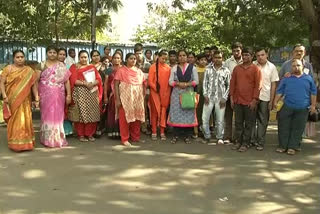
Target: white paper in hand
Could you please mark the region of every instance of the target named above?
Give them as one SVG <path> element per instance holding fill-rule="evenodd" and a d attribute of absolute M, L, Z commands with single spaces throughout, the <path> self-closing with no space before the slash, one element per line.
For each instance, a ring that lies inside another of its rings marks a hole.
<path fill-rule="evenodd" d="M 92 69 L 89 70 L 84 72 L 83 74 L 86 81 L 89 82 L 93 83 L 96 80 L 95 71 Z M 89 91 L 92 93 L 98 90 L 98 87 L 96 86 L 94 87 Z"/>

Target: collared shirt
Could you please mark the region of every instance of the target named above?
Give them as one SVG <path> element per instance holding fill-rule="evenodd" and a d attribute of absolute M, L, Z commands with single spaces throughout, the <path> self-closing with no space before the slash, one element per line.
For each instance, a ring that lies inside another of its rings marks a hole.
<path fill-rule="evenodd" d="M 217 102 L 219 101 L 226 102 L 228 98 L 229 92 L 231 74 L 228 68 L 224 66 L 223 66 L 218 69 L 215 68 L 213 64 L 209 64 L 205 70 L 203 86 L 203 96 L 207 97 L 212 101 Z"/>
<path fill-rule="evenodd" d="M 294 74 L 287 78 L 284 78 L 281 80 L 277 90 L 277 94 L 280 94 L 285 96 L 284 101 L 284 103 L 288 106 L 292 108 L 299 109 L 304 109 L 310 106 L 310 101 L 311 103 L 310 96 L 312 95 L 316 95 L 317 91 L 316 86 L 312 77 L 311 76 L 304 73 L 302 76 L 298 77 L 297 78 Z"/>
<path fill-rule="evenodd" d="M 261 69 L 262 81 L 262 87 L 260 91 L 259 99 L 263 101 L 270 101 L 271 89 L 271 83 L 274 82 L 279 81 L 279 78 L 277 69 L 275 65 L 269 61 L 267 61 L 265 65 L 261 65 L 256 61 L 252 62 Z"/>
<path fill-rule="evenodd" d="M 231 56 L 230 58 L 225 61 L 224 66 L 228 68 L 231 73 L 231 75 L 233 71 L 236 66 L 243 63 L 242 58 L 238 61 L 235 60 L 234 56 Z"/>
<path fill-rule="evenodd" d="M 259 99 L 259 94 L 261 87 L 261 72 L 259 67 L 253 64 L 252 64 L 247 67 L 246 67 L 241 64 L 235 67 L 233 72 L 232 75 L 230 83 L 230 96 L 232 96 L 235 104 L 249 105 L 252 101 L 254 99 Z"/>
<path fill-rule="evenodd" d="M 284 77 L 284 74 L 289 72 L 290 74 L 292 67 L 292 59 L 290 59 L 283 63 L 279 74 L 280 79 Z M 313 79 L 313 69 L 312 65 L 308 62 L 304 60 L 302 60 L 302 62 L 304 66 L 303 72 L 306 74 L 309 74 Z"/>

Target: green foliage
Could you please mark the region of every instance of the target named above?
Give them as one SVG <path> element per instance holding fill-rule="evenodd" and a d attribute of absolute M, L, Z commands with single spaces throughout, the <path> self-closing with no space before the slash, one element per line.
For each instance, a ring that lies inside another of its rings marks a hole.
<path fill-rule="evenodd" d="M 241 41 L 244 45 L 270 47 L 277 47 L 307 41 L 308 37 L 309 27 L 304 18 L 302 17 L 298 0 L 200 0 L 202 1 L 192 0 L 187 1 L 181 0 L 173 0 L 171 6 L 165 3 L 157 4 L 149 4 L 149 14 L 156 18 L 149 19 L 145 25 L 139 27 L 133 40 L 143 42 L 153 42 L 162 47 L 171 48 L 187 48 L 194 51 L 200 51 L 206 46 L 216 45 L 223 49 L 230 46 L 234 41 Z M 182 6 L 186 2 L 193 2 L 195 6 L 188 10 Z"/>
<path fill-rule="evenodd" d="M 36 42 L 37 41 L 52 41 L 55 37 L 66 39 L 90 39 L 91 17 L 91 4 L 92 0 L 10 0 L 9 4 L 6 0 L 0 0 L 0 28 L 4 29 L 1 33 L 0 37 L 18 39 L 23 39 Z M 98 33 L 103 31 L 110 22 L 110 17 L 109 12 L 118 10 L 122 5 L 121 0 L 98 0 L 98 7 L 104 12 L 96 17 L 96 25 Z"/>

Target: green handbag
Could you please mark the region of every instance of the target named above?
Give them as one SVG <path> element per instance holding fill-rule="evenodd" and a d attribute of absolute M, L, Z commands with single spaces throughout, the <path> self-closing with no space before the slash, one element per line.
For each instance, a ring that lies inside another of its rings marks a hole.
<path fill-rule="evenodd" d="M 180 102 L 182 109 L 194 109 L 196 108 L 198 103 L 199 97 L 197 93 L 192 91 L 186 91 L 188 92 L 183 92 L 180 96 Z"/>

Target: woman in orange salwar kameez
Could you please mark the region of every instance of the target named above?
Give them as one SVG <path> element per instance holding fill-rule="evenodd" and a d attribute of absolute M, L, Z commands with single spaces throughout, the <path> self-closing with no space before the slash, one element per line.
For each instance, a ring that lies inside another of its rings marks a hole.
<path fill-rule="evenodd" d="M 33 103 L 37 108 L 39 104 L 39 100 L 36 82 L 38 74 L 28 66 L 25 66 L 25 59 L 23 51 L 17 50 L 13 52 L 14 65 L 9 65 L 3 69 L 1 76 L 1 92 L 4 99 L 4 114 L 7 125 L 8 147 L 12 150 L 18 152 L 27 150 L 31 150 L 34 148 L 35 138 L 32 121 L 31 100 L 31 88 L 36 101 Z"/>
<path fill-rule="evenodd" d="M 166 140 L 165 132 L 166 124 L 166 118 L 167 110 L 170 100 L 171 88 L 169 85 L 169 80 L 171 72 L 170 66 L 165 63 L 168 56 L 168 53 L 165 51 L 160 51 L 156 63 L 151 66 L 149 70 L 149 77 L 148 81 L 150 88 L 150 99 L 149 99 L 151 110 L 151 118 L 152 136 L 152 140 L 157 140 L 157 126 L 160 125 L 160 136 L 161 140 Z"/>
<path fill-rule="evenodd" d="M 118 108 L 119 122 L 120 132 L 122 144 L 126 146 L 132 146 L 128 141 L 130 137 L 132 142 L 140 142 L 140 130 L 141 122 L 145 122 L 145 110 L 144 106 L 145 86 L 145 81 L 143 72 L 135 66 L 136 62 L 136 56 L 132 53 L 128 53 L 126 56 L 126 66 L 121 67 L 117 72 L 114 77 L 115 83 L 116 107 Z"/>

